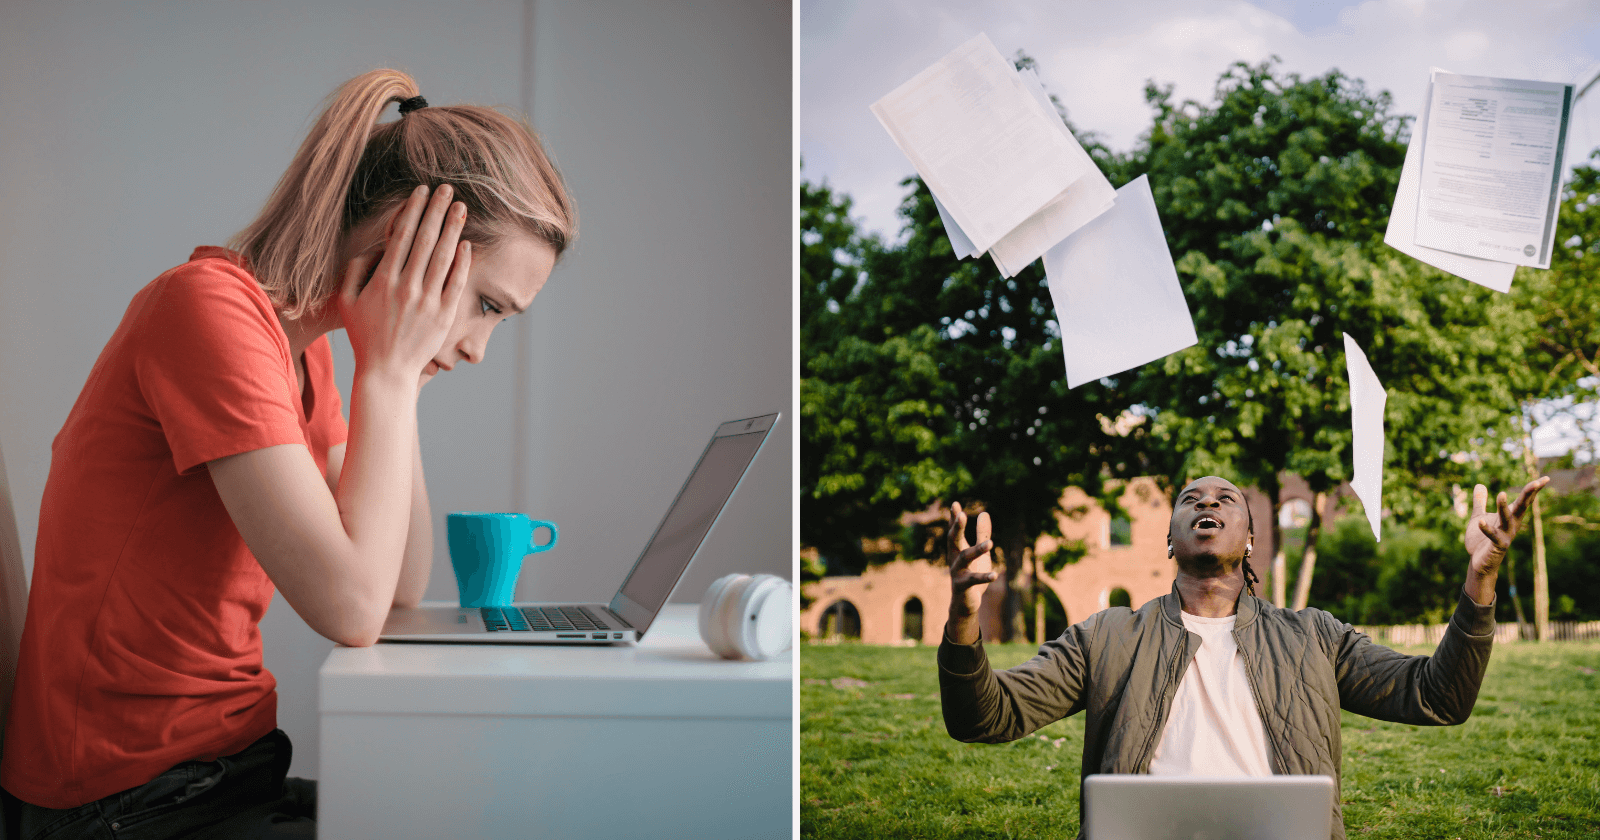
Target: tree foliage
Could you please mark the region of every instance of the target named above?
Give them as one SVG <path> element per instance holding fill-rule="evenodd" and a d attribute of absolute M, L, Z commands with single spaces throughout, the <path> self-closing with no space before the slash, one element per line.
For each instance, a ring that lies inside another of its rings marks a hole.
<path fill-rule="evenodd" d="M 898 513 L 953 499 L 991 511 L 1001 556 L 1013 581 L 1034 539 L 1055 532 L 1059 498 L 1068 485 L 1097 495 L 1106 480 L 1154 474 L 1171 488 L 1192 476 L 1216 472 L 1278 498 L 1281 473 L 1298 474 L 1320 493 L 1351 478 L 1351 423 L 1343 332 L 1357 340 L 1388 391 L 1384 505 L 1400 525 L 1459 537 L 1453 493 L 1478 481 L 1504 487 L 1520 476 L 1521 402 L 1576 392 L 1584 375 L 1600 376 L 1600 310 L 1588 284 L 1600 263 L 1600 178 L 1587 169 L 1565 198 L 1560 266 L 1550 272 L 1521 272 L 1516 295 L 1501 295 L 1424 265 L 1381 243 L 1405 153 L 1409 118 L 1392 113 L 1390 98 L 1335 70 L 1307 79 L 1267 63 L 1235 65 L 1222 75 L 1211 103 L 1173 102 L 1170 88 L 1146 87 L 1153 125 L 1130 153 L 1114 155 L 1087 134 L 1080 138 L 1115 186 L 1147 173 L 1200 341 L 1159 361 L 1074 389 L 1066 388 L 1058 322 L 1039 261 L 1008 280 L 986 259 L 956 260 L 925 185 L 908 178 L 900 242 L 858 237 L 848 218 L 849 202 L 821 185 L 802 183 L 802 540 L 836 559 L 834 574 L 860 567 L 859 537 L 899 532 Z M 1443 538 L 1416 536 L 1417 564 L 1459 557 Z M 935 541 L 907 538 L 913 554 Z M 1320 542 L 1314 514 L 1310 545 Z"/>
<path fill-rule="evenodd" d="M 1528 322 L 1506 297 L 1454 278 L 1389 249 L 1382 241 L 1405 152 L 1407 118 L 1391 114 L 1391 99 L 1334 70 L 1309 80 L 1265 64 L 1237 64 L 1222 75 L 1213 104 L 1171 102 L 1170 89 L 1146 88 L 1156 118 L 1145 143 L 1121 163 L 1148 173 L 1197 330 L 1198 344 L 1145 369 L 1134 395 L 1154 412 L 1148 466 L 1176 483 L 1190 476 L 1216 472 L 1260 488 L 1278 503 L 1280 473 L 1301 475 L 1315 492 L 1326 492 L 1351 478 L 1351 427 L 1343 332 L 1355 338 L 1388 391 L 1384 506 L 1406 522 L 1448 512 L 1454 485 L 1509 476 L 1515 468 L 1502 444 L 1516 433 L 1517 401 L 1504 376 L 1516 360 L 1516 337 Z M 1314 545 L 1320 510 L 1311 524 Z"/>
<path fill-rule="evenodd" d="M 1528 311 L 1536 326 L 1525 334 L 1524 360 L 1513 387 L 1527 399 L 1562 399 L 1555 408 L 1586 432 L 1595 422 L 1592 409 L 1600 387 L 1600 295 L 1595 293 L 1594 280 L 1600 273 L 1600 170 L 1591 165 L 1578 165 L 1563 192 L 1556 237 L 1557 244 L 1549 271 L 1520 269 L 1512 291 L 1518 307 Z M 1594 445 L 1587 434 L 1581 446 L 1588 461 L 1597 460 Z M 1600 159 L 1600 149 L 1589 160 Z"/>
<path fill-rule="evenodd" d="M 1041 263 L 1036 262 L 1013 278 L 1002 278 L 990 259 L 957 260 L 929 192 L 918 179 L 907 179 L 908 194 L 900 209 L 907 236 L 896 246 L 850 236 L 832 221 L 847 217 L 848 201 L 831 197 L 826 186 L 802 183 L 802 334 L 808 342 L 802 352 L 802 520 L 802 540 L 830 552 L 834 574 L 858 568 L 864 559 L 846 539 L 894 531 L 890 514 L 953 498 L 991 512 L 999 554 L 1013 585 L 1037 536 L 1057 532 L 1055 515 L 1065 488 L 1076 485 L 1094 492 L 1125 451 L 1104 429 L 1129 406 L 1114 380 L 1070 391 L 1065 385 L 1060 337 Z M 934 540 L 916 540 L 909 551 L 920 554 Z M 1092 138 L 1084 138 L 1103 160 L 1107 155 Z M 1015 617 L 1019 605 L 1012 597 L 1007 612 Z"/>
<path fill-rule="evenodd" d="M 1036 262 L 1012 278 L 1003 278 L 990 260 L 956 260 L 930 195 L 923 184 L 912 181 L 913 189 L 900 210 L 909 234 L 903 245 L 868 256 L 868 281 L 859 292 L 863 310 L 870 312 L 883 337 L 936 333 L 939 377 L 944 385 L 950 422 L 943 457 L 952 469 L 946 495 L 988 509 L 994 522 L 994 537 L 1010 584 L 1014 584 L 1036 537 L 1058 532 L 1056 515 L 1063 491 L 1075 485 L 1094 493 L 1119 452 L 1115 439 L 1104 431 L 1101 418 L 1115 418 L 1129 405 L 1114 381 L 1075 389 L 1066 388 L 1059 331 L 1041 264 Z M 1007 616 L 1015 616 L 1018 605 L 1014 598 L 1008 603 Z"/>
<path fill-rule="evenodd" d="M 886 533 L 901 514 L 940 497 L 961 475 L 945 463 L 943 440 L 949 433 L 948 390 L 933 355 L 939 338 L 931 327 L 894 333 L 871 327 L 859 306 L 863 259 L 878 250 L 875 241 L 859 239 L 849 218 L 849 198 L 835 197 L 827 186 L 802 183 L 801 276 L 802 323 L 801 400 L 802 451 L 800 481 L 802 543 L 816 547 L 831 561 L 834 574 L 861 570 L 860 537 Z"/>

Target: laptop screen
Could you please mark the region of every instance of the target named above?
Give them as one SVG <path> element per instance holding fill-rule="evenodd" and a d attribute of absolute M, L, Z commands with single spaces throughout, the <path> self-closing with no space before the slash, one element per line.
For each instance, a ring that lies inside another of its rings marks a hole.
<path fill-rule="evenodd" d="M 764 431 L 720 436 L 712 440 L 670 510 L 621 588 L 621 594 L 654 615 L 662 606 L 706 536 L 767 435 Z"/>

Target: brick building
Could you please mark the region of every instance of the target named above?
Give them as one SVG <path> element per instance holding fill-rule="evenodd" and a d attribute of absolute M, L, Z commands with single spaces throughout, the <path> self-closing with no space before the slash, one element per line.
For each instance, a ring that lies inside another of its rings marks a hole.
<path fill-rule="evenodd" d="M 1166 554 L 1166 536 L 1172 508 L 1169 498 L 1151 478 L 1137 478 L 1124 485 L 1118 504 L 1128 516 L 1116 519 L 1083 491 L 1071 487 L 1063 494 L 1058 523 L 1062 538 L 1041 537 L 1032 548 L 1035 557 L 1057 549 L 1061 541 L 1083 541 L 1087 554 L 1058 573 L 1044 575 L 1041 581 L 1062 605 L 1068 623 L 1076 623 L 1117 601 L 1135 607 L 1169 592 L 1178 567 Z M 804 585 L 811 602 L 801 615 L 801 627 L 814 638 L 840 635 L 871 644 L 939 643 L 950 601 L 948 569 L 942 564 L 902 559 L 869 567 L 861 576 L 824 578 Z M 1266 598 L 1271 591 L 1271 503 L 1261 492 L 1245 491 L 1256 526 L 1253 568 L 1263 580 L 1257 591 Z M 979 616 L 986 639 L 1000 639 L 1000 608 L 1005 595 L 1003 576 L 988 587 Z M 1284 502 L 1310 495 L 1302 481 L 1285 481 L 1281 497 Z M 1028 557 L 1017 584 L 1025 589 L 1031 584 L 1032 560 Z M 919 521 L 947 515 L 940 509 L 915 515 Z"/>

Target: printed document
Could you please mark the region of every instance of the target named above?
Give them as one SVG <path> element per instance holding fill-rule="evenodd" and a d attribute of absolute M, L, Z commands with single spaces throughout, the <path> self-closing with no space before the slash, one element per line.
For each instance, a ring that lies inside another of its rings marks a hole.
<path fill-rule="evenodd" d="M 1469 256 L 1548 269 L 1555 233 L 1563 152 L 1574 89 L 1566 84 L 1459 75 L 1435 71 L 1425 109 L 1426 114 L 1415 241 L 1419 245 Z"/>
<path fill-rule="evenodd" d="M 1343 333 L 1352 419 L 1353 443 L 1353 477 L 1350 483 L 1353 490 L 1362 503 L 1375 539 L 1381 540 L 1380 531 L 1384 445 L 1384 413 L 1387 395 L 1361 348 L 1348 333 Z"/>
<path fill-rule="evenodd" d="M 1029 93 L 1013 67 L 984 35 L 980 34 L 872 105 L 871 109 L 978 254 L 986 251 L 1094 168 L 1085 156 L 1073 155 L 1074 142 L 1063 130 L 1058 116 L 1045 110 Z"/>
<path fill-rule="evenodd" d="M 1061 337 L 1069 388 L 1081 385 L 1161 358 L 1197 343 L 1197 336 L 1162 229 L 1147 177 L 1143 175 L 1116 191 L 1115 204 L 1044 254 L 1044 265 Z"/>
<path fill-rule="evenodd" d="M 1503 293 L 1509 292 L 1516 266 L 1510 263 L 1478 258 L 1416 244 L 1417 209 L 1419 200 L 1422 148 L 1427 126 L 1427 113 L 1425 109 L 1412 133 L 1405 157 L 1384 240 L 1386 244 L 1416 259 L 1452 274 Z"/>

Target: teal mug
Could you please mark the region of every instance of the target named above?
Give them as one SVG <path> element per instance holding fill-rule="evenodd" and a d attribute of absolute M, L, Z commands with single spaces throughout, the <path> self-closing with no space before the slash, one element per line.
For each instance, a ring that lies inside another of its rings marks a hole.
<path fill-rule="evenodd" d="M 456 576 L 462 608 L 509 606 L 512 602 L 516 582 L 524 557 L 546 551 L 557 545 L 558 533 L 555 522 L 536 520 L 519 513 L 452 512 L 447 516 L 447 540 L 452 565 Z M 549 530 L 548 540 L 541 544 L 535 541 L 538 530 Z"/>

